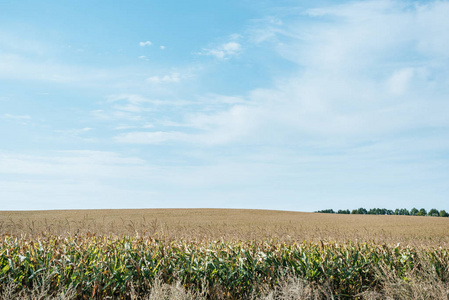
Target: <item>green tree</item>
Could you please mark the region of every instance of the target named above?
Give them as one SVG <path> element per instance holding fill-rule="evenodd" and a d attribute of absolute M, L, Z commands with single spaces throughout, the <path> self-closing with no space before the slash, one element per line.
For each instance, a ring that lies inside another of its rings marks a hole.
<path fill-rule="evenodd" d="M 400 215 L 410 215 L 410 212 L 405 208 L 401 209 L 400 210 Z"/>
<path fill-rule="evenodd" d="M 423 208 L 422 207 L 416 215 L 419 216 L 426 216 L 427 215 L 427 211 Z"/>
<path fill-rule="evenodd" d="M 412 208 L 410 211 L 410 215 L 416 216 L 418 213 L 419 212 L 417 208 Z"/>
<path fill-rule="evenodd" d="M 433 208 L 428 212 L 428 216 L 439 216 L 439 211 L 437 209 Z"/>
<path fill-rule="evenodd" d="M 367 214 L 367 210 L 364 208 L 360 208 L 356 211 L 358 211 L 358 214 Z"/>
<path fill-rule="evenodd" d="M 449 215 L 445 210 L 442 210 L 439 212 L 439 216 L 442 217 L 449 217 Z"/>
<path fill-rule="evenodd" d="M 333 214 L 336 212 L 332 209 L 327 209 L 318 211 L 316 212 L 320 213 L 329 213 Z"/>

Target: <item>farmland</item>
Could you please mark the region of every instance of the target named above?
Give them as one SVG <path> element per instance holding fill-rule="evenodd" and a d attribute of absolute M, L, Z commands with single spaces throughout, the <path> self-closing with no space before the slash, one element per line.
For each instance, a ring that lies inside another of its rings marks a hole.
<path fill-rule="evenodd" d="M 99 210 L 75 211 L 0 212 L 0 226 L 2 237 L 0 248 L 0 279 L 3 297 L 30 297 L 39 293 L 70 299 L 97 298 L 135 299 L 145 297 L 152 299 L 167 297 L 171 299 L 298 299 L 350 299 L 354 298 L 377 299 L 406 299 L 423 297 L 422 299 L 447 299 L 449 275 L 449 219 L 429 217 L 338 215 L 256 210 L 177 209 L 157 209 L 153 210 Z"/>
<path fill-rule="evenodd" d="M 284 211 L 209 209 L 148 209 L 134 210 L 97 210 L 0 212 L 0 232 L 15 235 L 26 234 L 32 236 L 38 236 L 44 233 L 63 236 L 84 233 L 100 235 L 129 236 L 162 236 L 166 239 L 207 240 L 237 240 L 278 239 L 284 241 L 357 241 L 364 242 L 373 241 L 377 243 L 425 245 L 449 247 L 449 218 L 359 215 L 335 215 Z"/>

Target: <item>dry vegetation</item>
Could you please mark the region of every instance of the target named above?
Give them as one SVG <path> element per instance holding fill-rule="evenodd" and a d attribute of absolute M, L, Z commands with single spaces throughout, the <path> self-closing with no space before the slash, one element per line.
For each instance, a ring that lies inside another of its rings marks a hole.
<path fill-rule="evenodd" d="M 343 215 L 254 210 L 182 209 L 150 209 L 146 210 L 97 210 L 73 211 L 0 212 L 0 299 L 192 299 L 412 299 L 449 299 L 449 218 L 395 216 Z"/>
<path fill-rule="evenodd" d="M 276 238 L 282 241 L 351 241 L 383 243 L 389 244 L 422 245 L 449 247 L 449 218 L 396 216 L 356 215 L 340 215 L 279 211 L 257 210 L 201 209 L 141 209 L 139 210 L 87 210 L 0 212 L 0 232 L 16 236 L 24 234 L 31 236 L 52 235 L 69 236 L 86 233 L 98 235 L 129 236 L 159 236 L 165 239 L 200 240 L 246 240 L 263 240 Z"/>

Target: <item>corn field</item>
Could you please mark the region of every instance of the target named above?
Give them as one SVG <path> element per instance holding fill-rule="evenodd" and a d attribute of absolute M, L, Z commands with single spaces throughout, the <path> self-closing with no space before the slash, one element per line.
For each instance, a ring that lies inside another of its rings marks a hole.
<path fill-rule="evenodd" d="M 17 291 L 27 288 L 39 288 L 45 278 L 49 295 L 61 289 L 73 289 L 75 299 L 132 299 L 132 295 L 144 295 L 151 290 L 156 279 L 170 285 L 180 281 L 186 291 L 206 291 L 207 299 L 249 299 L 260 294 L 267 289 L 275 289 L 287 278 L 296 278 L 318 288 L 323 298 L 330 293 L 336 299 L 352 299 L 371 291 L 380 291 L 385 283 L 382 279 L 384 273 L 392 274 L 403 283 L 410 281 L 409 274 L 418 270 L 433 272 L 440 282 L 447 284 L 449 280 L 449 249 L 427 247 L 423 248 L 380 245 L 367 243 L 346 243 L 318 242 L 287 243 L 275 240 L 238 242 L 224 241 L 203 242 L 158 240 L 151 238 L 125 237 L 100 237 L 86 235 L 68 237 L 50 236 L 33 239 L 4 236 L 0 243 L 0 295 L 11 282 Z"/>

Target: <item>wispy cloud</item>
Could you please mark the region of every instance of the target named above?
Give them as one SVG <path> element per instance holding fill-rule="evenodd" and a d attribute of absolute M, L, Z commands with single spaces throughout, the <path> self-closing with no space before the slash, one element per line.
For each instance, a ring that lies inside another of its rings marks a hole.
<path fill-rule="evenodd" d="M 86 127 L 78 129 L 58 130 L 55 130 L 55 132 L 61 133 L 73 136 L 77 136 L 88 132 L 92 130 L 93 129 L 89 127 Z"/>
<path fill-rule="evenodd" d="M 39 56 L 43 55 L 52 51 L 51 47 L 49 47 L 43 43 L 36 40 L 32 38 L 25 38 L 4 30 L 0 30 L 0 47 L 3 53 L 12 53 L 29 54 Z"/>
<path fill-rule="evenodd" d="M 40 59 L 29 58 L 15 54 L 0 54 L 0 78 L 11 80 L 28 80 L 68 84 L 84 85 L 87 86 L 104 84 L 108 82 L 121 82 L 127 73 L 129 76 L 129 71 L 122 71 L 83 66 L 73 65 L 62 63 L 43 61 Z"/>
<path fill-rule="evenodd" d="M 141 113 L 150 110 L 150 109 L 147 105 L 150 101 L 142 96 L 134 94 L 119 94 L 117 95 L 111 95 L 107 97 L 106 103 L 108 106 L 103 109 L 99 109 L 91 111 L 91 116 L 96 119 L 103 120 L 110 120 L 108 121 L 116 120 L 141 121 L 142 119 Z"/>
<path fill-rule="evenodd" d="M 27 115 L 19 115 L 7 114 L 3 114 L 2 117 L 3 119 L 14 120 L 22 120 L 20 121 L 27 120 L 31 120 L 31 117 Z"/>
<path fill-rule="evenodd" d="M 8 113 L 0 116 L 0 119 L 3 119 L 12 122 L 22 125 L 28 125 L 32 124 L 32 117 L 28 115 L 22 115 L 8 114 Z"/>
<path fill-rule="evenodd" d="M 152 76 L 147 78 L 146 81 L 152 83 L 159 83 L 163 82 L 167 83 L 172 82 L 179 82 L 181 79 L 181 74 L 177 73 L 171 73 L 171 74 L 160 76 Z"/>
<path fill-rule="evenodd" d="M 98 120 L 109 121 L 123 120 L 130 121 L 142 121 L 143 119 L 141 115 L 134 113 L 136 112 L 131 112 L 124 110 L 107 110 L 100 109 L 91 111 L 90 112 L 91 117 Z"/>
<path fill-rule="evenodd" d="M 392 76 L 388 79 L 388 85 L 390 90 L 392 94 L 399 95 L 401 95 L 408 91 L 407 90 L 407 89 L 414 74 L 414 69 L 412 68 L 403 68 L 405 69 L 398 70 L 394 72 Z"/>
<path fill-rule="evenodd" d="M 119 94 L 115 95 L 111 95 L 107 97 L 107 101 L 111 103 L 111 102 L 124 101 L 134 104 L 140 104 L 148 102 L 150 102 L 150 100 L 140 95 L 136 94 Z"/>
<path fill-rule="evenodd" d="M 107 85 L 119 86 L 123 87 L 127 86 L 131 86 L 135 87 L 144 83 L 144 77 L 140 78 L 138 74 L 139 66 L 118 68 L 109 66 L 110 67 L 99 66 L 95 63 L 87 64 L 74 63 L 73 61 L 67 60 L 65 51 L 72 47 L 48 43 L 49 44 L 35 42 L 30 38 L 17 38 L 17 35 L 10 34 L 0 31 L 0 48 L 2 48 L 0 55 L 0 79 L 20 81 L 34 81 L 91 87 L 103 87 Z M 142 55 L 138 59 L 148 60 L 148 56 Z M 150 41 L 142 42 L 144 47 L 150 45 Z"/>
<path fill-rule="evenodd" d="M 282 46 L 275 42 L 274 46 L 278 54 L 296 64 L 299 71 L 288 77 L 278 78 L 274 87 L 257 89 L 250 92 L 245 103 L 235 103 L 219 111 L 208 113 L 201 112 L 185 114 L 181 123 L 199 130 L 197 133 L 188 133 L 188 139 L 184 133 L 135 133 L 130 139 L 120 138 L 122 142 L 155 142 L 174 141 L 218 144 L 238 142 L 245 138 L 265 142 L 274 140 L 295 144 L 297 139 L 311 139 L 320 138 L 328 142 L 341 140 L 350 143 L 382 138 L 387 135 L 398 135 L 417 128 L 431 128 L 437 126 L 449 126 L 447 115 L 449 110 L 445 93 L 448 89 L 445 84 L 449 75 L 445 67 L 449 62 L 442 60 L 435 64 L 435 53 L 443 53 L 449 46 L 448 38 L 436 43 L 442 37 L 436 29 L 449 27 L 449 22 L 440 15 L 449 9 L 449 3 L 438 2 L 410 7 L 394 1 L 368 1 L 331 6 L 325 9 L 305 11 L 310 17 L 307 28 L 294 21 L 275 22 L 285 27 L 284 31 L 275 33 L 284 41 Z M 233 41 L 202 53 L 224 59 L 239 52 L 241 45 Z M 154 81 L 162 81 L 157 76 Z"/>
<path fill-rule="evenodd" d="M 169 142 L 177 142 L 182 141 L 189 142 L 189 135 L 184 133 L 178 132 L 170 132 L 154 131 L 152 132 L 131 132 L 119 135 L 115 137 L 115 140 L 120 143 L 145 144 L 159 144 Z"/>
<path fill-rule="evenodd" d="M 222 60 L 228 59 L 233 56 L 239 55 L 242 49 L 242 48 L 241 44 L 235 41 L 231 41 L 214 48 L 203 48 L 202 51 L 198 54 L 202 55 L 213 56 L 219 59 L 224 59 Z"/>
<path fill-rule="evenodd" d="M 143 47 L 147 46 L 151 46 L 152 44 L 152 42 L 150 41 L 146 41 L 144 42 L 139 42 L 139 46 Z"/>
<path fill-rule="evenodd" d="M 119 129 L 143 128 L 150 128 L 145 121 L 144 114 L 145 113 L 159 110 L 162 107 L 183 107 L 193 105 L 196 103 L 195 102 L 183 100 L 164 100 L 148 98 L 138 94 L 134 94 L 122 93 L 124 94 L 109 95 L 102 109 L 97 109 L 90 112 L 90 115 L 95 119 L 107 121 L 112 121 L 123 120 L 133 122 L 138 122 L 144 125 L 137 125 L 135 124 L 131 125 L 127 124 L 124 128 L 121 124 Z"/>

